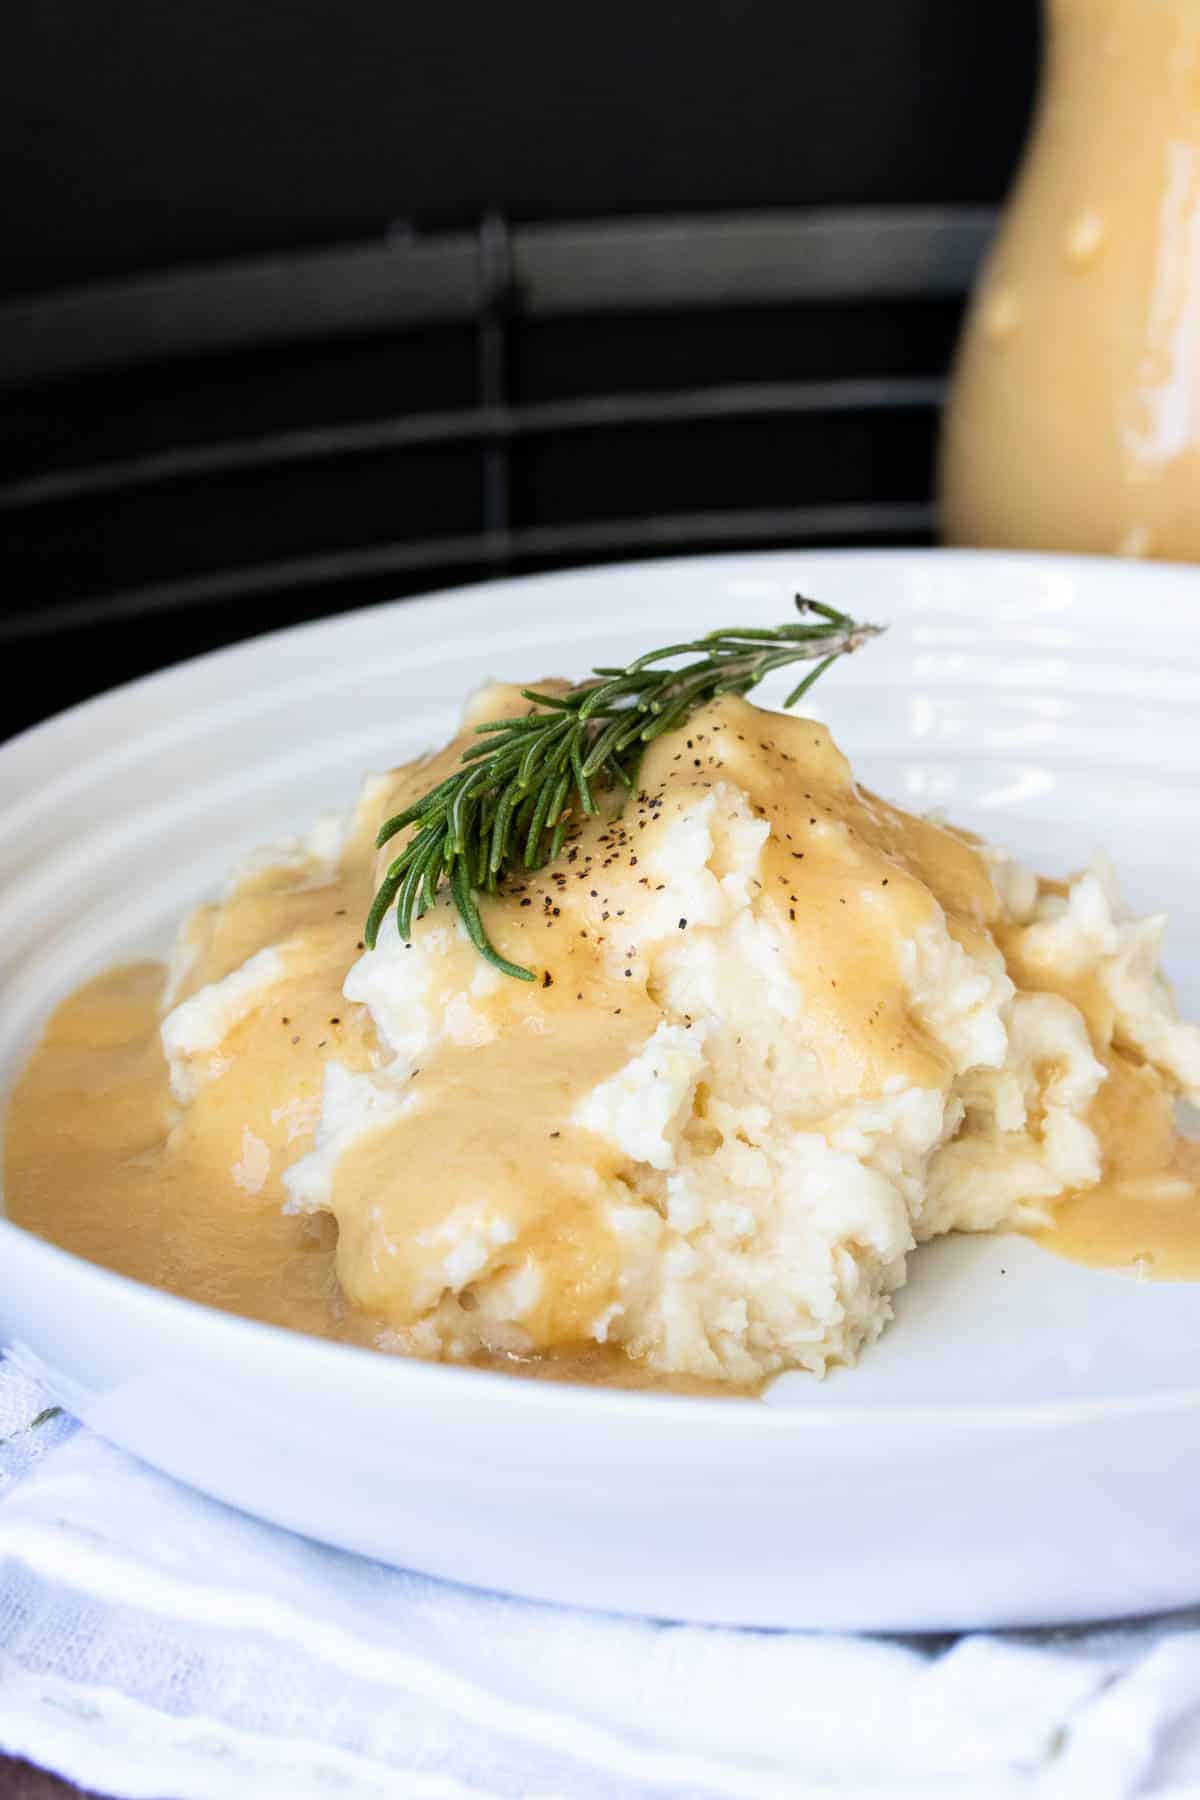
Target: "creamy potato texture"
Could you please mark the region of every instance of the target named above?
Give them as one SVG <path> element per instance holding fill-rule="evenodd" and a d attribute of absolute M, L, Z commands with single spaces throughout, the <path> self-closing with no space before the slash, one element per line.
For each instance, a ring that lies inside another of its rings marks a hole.
<path fill-rule="evenodd" d="M 1179 1021 L 1157 967 L 1161 922 L 1126 919 L 1107 868 L 1046 884 L 969 835 L 904 814 L 860 788 L 825 727 L 724 698 L 650 746 L 639 793 L 619 815 L 577 821 L 560 859 L 481 902 L 487 930 L 502 955 L 537 972 L 532 985 L 502 975 L 478 957 L 445 898 L 402 942 L 391 917 L 368 952 L 360 926 L 384 863 L 371 849 L 377 824 L 454 768 L 465 738 L 428 760 L 369 782 L 349 822 L 254 863 L 184 925 L 164 989 L 150 970 L 106 978 L 61 1012 L 16 1094 L 9 1130 L 8 1188 L 11 1216 L 99 1260 L 239 1310 L 429 1358 L 550 1358 L 590 1349 L 660 1376 L 752 1385 L 780 1370 L 849 1362 L 882 1330 L 915 1245 L 950 1229 L 1044 1228 L 1084 1258 L 1200 1277 L 1197 1158 L 1174 1129 L 1175 1096 L 1200 1096 L 1200 1030 Z M 525 708 L 515 690 L 492 688 L 475 697 L 466 724 Z"/>

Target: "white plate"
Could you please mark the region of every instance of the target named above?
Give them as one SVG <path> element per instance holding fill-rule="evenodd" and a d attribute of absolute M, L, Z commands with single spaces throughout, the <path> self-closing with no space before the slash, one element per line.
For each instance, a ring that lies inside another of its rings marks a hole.
<path fill-rule="evenodd" d="M 762 1404 L 574 1389 L 400 1361 L 237 1320 L 122 1280 L 0 1222 L 0 1329 L 64 1404 L 114 1441 L 207 1492 L 323 1539 L 455 1579 L 563 1601 L 688 1619 L 791 1626 L 924 1628 L 1073 1620 L 1170 1606 L 1200 1599 L 1200 1296 L 1192 1284 L 1152 1286 L 1076 1268 L 1016 1239 L 952 1241 L 919 1253 L 893 1328 L 854 1372 L 782 1379 Z M 1101 841 L 1115 850 L 1136 906 L 1171 908 L 1168 962 L 1186 1007 L 1200 1015 L 1197 806 L 1200 759 L 1200 572 L 1045 557 L 890 552 L 734 556 L 562 574 L 372 610 L 257 640 L 130 686 L 59 717 L 0 750 L 0 1087 L 7 1084 L 51 1005 L 79 981 L 113 960 L 160 946 L 181 910 L 215 886 L 238 853 L 348 801 L 364 768 L 393 764 L 448 733 L 464 691 L 484 677 L 571 673 L 719 623 L 779 621 L 797 588 L 893 627 L 885 640 L 831 675 L 813 697 L 865 779 L 909 806 L 943 808 L 1053 872 L 1067 871 Z"/>

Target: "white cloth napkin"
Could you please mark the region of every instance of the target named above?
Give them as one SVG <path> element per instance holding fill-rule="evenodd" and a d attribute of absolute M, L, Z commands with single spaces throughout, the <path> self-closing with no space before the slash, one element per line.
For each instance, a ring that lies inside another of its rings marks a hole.
<path fill-rule="evenodd" d="M 700 1628 L 584 1614 L 460 1588 L 340 1553 L 243 1516 L 158 1475 L 60 1414 L 38 1386 L 5 1362 L 0 1382 L 0 1747 L 109 1795 L 203 1800 L 371 1800 L 563 1796 L 583 1800 L 824 1795 L 1108 1800 L 1200 1794 L 1200 1612 L 1106 1630 L 905 1641 Z"/>

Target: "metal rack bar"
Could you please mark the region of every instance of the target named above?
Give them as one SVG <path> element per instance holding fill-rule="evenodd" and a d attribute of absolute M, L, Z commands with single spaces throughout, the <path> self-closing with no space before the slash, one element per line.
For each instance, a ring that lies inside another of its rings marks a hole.
<path fill-rule="evenodd" d="M 48 609 L 14 614 L 0 621 L 0 643 L 15 643 L 81 627 L 103 625 L 187 607 L 213 605 L 254 596 L 307 588 L 371 576 L 452 569 L 490 569 L 498 556 L 515 566 L 553 557 L 571 561 L 588 556 L 635 552 L 652 553 L 720 544 L 755 544 L 840 538 L 889 537 L 929 532 L 933 521 L 933 508 L 926 503 L 848 504 L 792 508 L 702 512 L 537 527 L 505 533 L 501 545 L 490 546 L 486 535 L 476 533 L 359 548 L 259 564 L 65 602 Z"/>
<path fill-rule="evenodd" d="M 493 216 L 482 223 L 479 236 L 481 301 L 478 322 L 478 384 L 480 412 L 504 419 L 508 409 L 509 321 L 518 304 L 510 235 L 504 220 Z M 507 543 L 510 529 L 511 475 L 508 452 L 509 433 L 502 430 L 480 434 L 483 447 L 481 478 L 482 529 L 489 565 L 498 573 L 508 565 Z"/>
<path fill-rule="evenodd" d="M 453 444 L 499 444 L 539 435 L 748 418 L 935 409 L 941 402 L 945 385 L 942 379 L 901 377 L 739 384 L 652 393 L 610 394 L 522 406 L 499 404 L 273 433 L 255 437 L 180 447 L 139 456 L 64 469 L 0 485 L 0 510 L 15 510 L 181 480 L 232 475 L 248 470 Z M 494 530 L 508 521 L 499 494 L 492 494 Z"/>
<path fill-rule="evenodd" d="M 154 359 L 478 319 L 488 300 L 489 256 L 479 232 L 403 238 L 159 273 L 8 301 L 0 305 L 0 383 L 14 385 L 146 363 Z M 991 210 L 917 208 L 733 215 L 512 228 L 508 242 L 513 288 L 525 317 L 782 304 L 828 299 L 955 295 L 966 289 L 995 220 Z"/>

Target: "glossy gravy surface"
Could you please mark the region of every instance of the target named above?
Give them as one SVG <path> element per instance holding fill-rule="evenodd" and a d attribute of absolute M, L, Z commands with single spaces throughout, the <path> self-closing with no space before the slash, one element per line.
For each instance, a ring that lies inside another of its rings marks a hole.
<path fill-rule="evenodd" d="M 172 1004 L 225 977 L 267 946 L 282 946 L 287 971 L 271 999 L 233 1027 L 183 1107 L 172 1093 L 160 1038 L 166 970 L 151 963 L 114 970 L 90 983 L 58 1009 L 13 1094 L 5 1143 L 9 1216 L 66 1248 L 142 1281 L 246 1316 L 352 1342 L 377 1343 L 406 1320 L 404 1283 L 375 1251 L 381 1221 L 413 1248 L 404 1280 L 418 1287 L 422 1253 L 448 1192 L 484 1180 L 556 1274 L 538 1323 L 552 1354 L 512 1365 L 548 1377 L 707 1390 L 709 1384 L 652 1377 L 619 1352 L 578 1344 L 615 1278 L 614 1243 L 581 1200 L 607 1148 L 570 1122 L 576 1100 L 623 1064 L 653 1029 L 656 1013 L 636 966 L 614 873 L 641 892 L 650 884 L 637 859 L 663 803 L 683 808 L 721 779 L 735 781 L 774 828 L 759 869 L 773 906 L 791 917 L 796 956 L 808 971 L 808 1001 L 830 1048 L 830 1079 L 847 1094 L 895 1075 L 914 1083 L 936 1079 L 943 1051 L 907 1017 L 894 975 L 898 945 L 942 904 L 964 941 L 987 926 L 997 907 L 989 876 L 966 838 L 901 813 L 857 788 L 825 728 L 727 701 L 655 746 L 644 767 L 647 799 L 625 821 L 585 821 L 561 863 L 482 903 L 489 932 L 503 954 L 539 972 L 533 985 L 502 979 L 486 1003 L 494 1041 L 440 1048 L 435 1062 L 417 1072 L 424 1100 L 418 1124 L 381 1129 L 353 1145 L 337 1167 L 338 1218 L 287 1215 L 283 1172 L 312 1146 L 327 1062 L 365 1071 L 381 1058 L 368 1012 L 341 995 L 380 867 L 372 845 L 377 822 L 451 770 L 465 741 L 389 777 L 358 822 L 328 880 L 286 863 L 245 875 L 219 903 L 199 908 L 187 930 L 193 962 L 171 996 Z M 480 968 L 469 944 L 450 943 L 435 1005 L 449 1006 Z M 842 954 L 846 933 L 854 934 L 856 956 Z"/>
<path fill-rule="evenodd" d="M 230 1312 L 341 1342 L 374 1346 L 375 1322 L 347 1305 L 336 1276 L 337 1225 L 328 1214 L 302 1218 L 283 1214 L 281 1193 L 269 1182 L 254 1195 L 235 1182 L 214 1179 L 185 1143 L 168 1146 L 173 1105 L 159 1034 L 165 965 L 148 962 L 116 968 L 84 986 L 57 1010 L 12 1099 L 7 1133 L 6 1178 L 10 1218 L 72 1252 L 136 1280 Z M 611 1347 L 593 1345 L 538 1358 L 479 1358 L 478 1364 L 541 1379 L 720 1396 L 756 1390 L 684 1377 L 657 1377 Z"/>
<path fill-rule="evenodd" d="M 579 1104 L 641 1051 L 661 1018 L 648 943 L 687 946 L 688 918 L 649 923 L 665 873 L 656 860 L 676 821 L 707 802 L 718 786 L 747 803 L 742 824 L 771 824 L 751 885 L 782 926 L 787 978 L 801 986 L 812 1042 L 820 1047 L 827 1110 L 892 1081 L 936 1087 L 949 1069 L 948 1052 L 910 1015 L 900 979 L 900 960 L 909 938 L 944 909 L 961 942 L 980 936 L 998 907 L 990 877 L 972 845 L 959 834 L 902 814 L 856 786 L 844 758 L 822 725 L 763 713 L 741 701 L 725 700 L 696 714 L 686 729 L 655 741 L 642 764 L 643 791 L 616 816 L 579 820 L 557 865 L 511 878 L 502 896 L 481 903 L 489 935 L 503 956 L 536 973 L 530 984 L 501 977 L 479 994 L 480 959 L 464 937 L 449 934 L 428 974 L 432 987 L 420 1003 L 445 1019 L 473 997 L 461 1038 L 416 1053 L 416 1108 L 350 1146 L 333 1176 L 332 1209 L 339 1219 L 338 1280 L 351 1303 L 400 1333 L 417 1327 L 444 1281 L 445 1236 L 457 1207 L 484 1191 L 511 1233 L 510 1261 L 530 1259 L 543 1275 L 540 1298 L 523 1314 L 523 1326 L 541 1349 L 566 1350 L 589 1337 L 594 1320 L 619 1298 L 623 1248 L 609 1221 L 608 1197 L 636 1185 L 637 1169 L 612 1142 L 579 1123 Z"/>
<path fill-rule="evenodd" d="M 1178 1130 L 1174 1108 L 1146 1069 L 1119 1055 L 1109 1058 L 1110 1075 L 1092 1105 L 1091 1121 L 1104 1146 L 1106 1178 L 1097 1188 L 1066 1197 L 1055 1204 L 1053 1226 L 1034 1235 L 1056 1253 L 1088 1265 L 1127 1270 L 1146 1280 L 1200 1280 L 1200 1142 L 1185 1139 Z"/>
<path fill-rule="evenodd" d="M 131 1277 L 248 1317 L 352 1343 L 385 1344 L 389 1297 L 372 1289 L 372 1258 L 362 1250 L 370 1209 L 355 1210 L 355 1189 L 404 1214 L 406 1232 L 460 1164 L 487 1169 L 487 1180 L 511 1183 L 535 1233 L 558 1234 L 552 1250 L 565 1277 L 545 1304 L 558 1310 L 544 1334 L 558 1349 L 541 1359 L 498 1358 L 495 1365 L 551 1378 L 729 1393 L 728 1385 L 650 1376 L 617 1350 L 578 1347 L 578 1317 L 591 1317 L 612 1273 L 608 1243 L 571 1196 L 591 1146 L 546 1128 L 644 1039 L 651 1014 L 637 983 L 603 973 L 602 935 L 621 927 L 604 913 L 602 882 L 556 880 L 631 851 L 602 821 L 576 838 L 576 858 L 487 906 L 489 930 L 503 953 L 552 977 L 533 986 L 504 981 L 495 1004 L 517 1014 L 494 1043 L 451 1051 L 427 1074 L 437 1085 L 419 1137 L 367 1136 L 338 1166 L 342 1218 L 285 1214 L 284 1170 L 311 1146 L 327 1061 L 367 1070 L 379 1052 L 368 1012 L 341 997 L 377 873 L 372 840 L 377 819 L 438 778 L 456 746 L 438 758 L 393 777 L 325 880 L 293 865 L 252 872 L 219 905 L 200 909 L 192 927 L 194 962 L 180 993 L 219 979 L 268 944 L 287 944 L 287 977 L 273 997 L 236 1026 L 186 1107 L 173 1097 L 160 1037 L 165 969 L 149 962 L 112 970 L 61 1005 L 14 1090 L 7 1123 L 5 1177 L 9 1217 L 67 1249 Z M 742 727 L 765 716 L 739 703 L 722 703 L 688 744 L 689 781 L 706 784 L 717 770 L 738 782 L 775 826 L 760 871 L 777 905 L 796 914 L 797 952 L 812 975 L 812 1005 L 826 1009 L 829 1043 L 842 1046 L 847 1087 L 896 1072 L 917 1083 L 940 1053 L 896 1004 L 895 947 L 938 900 L 963 938 L 997 923 L 996 893 L 970 840 L 900 813 L 846 782 L 843 761 L 819 726 L 772 718 L 770 739 L 751 743 Z M 1200 1279 L 1200 1146 L 1182 1142 L 1158 1079 L 1112 1052 L 1109 1077 L 1092 1108 L 1108 1171 L 1102 1187 L 1065 1199 L 1041 1240 L 1057 1253 L 1159 1279 Z M 646 778 L 666 782 L 669 739 Z M 495 1162 L 497 1134 L 504 1133 L 505 1164 Z"/>

